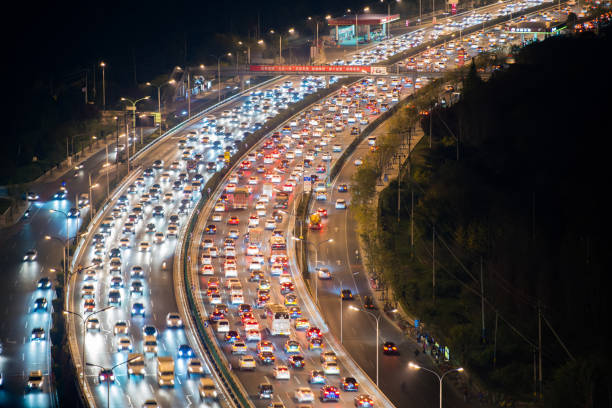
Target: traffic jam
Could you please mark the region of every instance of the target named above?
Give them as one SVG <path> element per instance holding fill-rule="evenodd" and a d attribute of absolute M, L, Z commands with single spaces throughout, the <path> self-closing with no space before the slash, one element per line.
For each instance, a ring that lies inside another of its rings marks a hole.
<path fill-rule="evenodd" d="M 248 392 L 264 401 L 290 402 L 279 392 L 286 382 L 290 382 L 289 397 L 297 403 L 308 403 L 345 400 L 363 407 L 373 406 L 372 396 L 360 393 L 359 384 L 337 359 L 336 353 L 326 347 L 325 333 L 311 323 L 297 293 L 287 253 L 287 246 L 295 244 L 287 236 L 292 201 L 302 191 L 304 178 L 309 179 L 318 207 L 308 226 L 314 230 L 325 228 L 327 208 L 345 209 L 348 205 L 348 186 L 337 187 L 347 195 L 333 202 L 329 200 L 326 182 L 331 165 L 364 127 L 414 89 L 413 80 L 402 77 L 379 78 L 369 77 L 348 86 L 292 118 L 253 148 L 229 175 L 209 214 L 200 244 L 198 259 L 198 270 L 201 298 L 220 345 L 244 384 L 253 386 Z M 207 129 L 208 119 L 203 122 L 203 129 Z M 284 86 L 294 86 L 290 80 Z"/>

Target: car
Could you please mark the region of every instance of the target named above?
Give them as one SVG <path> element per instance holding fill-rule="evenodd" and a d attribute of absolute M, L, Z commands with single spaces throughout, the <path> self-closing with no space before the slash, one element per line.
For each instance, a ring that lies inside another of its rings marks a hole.
<path fill-rule="evenodd" d="M 263 341 L 259 341 L 257 345 L 257 351 L 260 352 L 274 352 L 274 344 L 269 341 L 265 340 Z"/>
<path fill-rule="evenodd" d="M 225 319 L 221 318 L 222 319 L 217 320 L 217 324 L 216 331 L 219 333 L 225 333 L 229 332 L 230 328 L 229 320 Z M 215 312 L 220 312 L 216 310 L 213 314 L 213 316 Z"/>
<path fill-rule="evenodd" d="M 354 392 L 358 391 L 359 387 L 359 385 L 356 379 L 352 377 L 344 377 L 341 382 L 341 386 L 343 391 L 354 391 Z"/>
<path fill-rule="evenodd" d="M 387 355 L 397 355 L 399 354 L 399 350 L 396 344 L 393 342 L 388 341 L 383 344 L 383 353 Z"/>
<path fill-rule="evenodd" d="M 41 370 L 32 370 L 34 371 L 30 371 L 27 382 L 27 389 L 31 391 L 34 390 L 41 390 L 43 387 L 44 382 L 44 378 Z"/>
<path fill-rule="evenodd" d="M 331 273 L 329 269 L 324 267 L 317 267 L 316 270 L 318 279 L 324 280 L 328 280 L 332 278 L 332 277 Z"/>
<path fill-rule="evenodd" d="M 273 374 L 275 379 L 280 380 L 289 380 L 290 378 L 290 372 L 287 366 L 283 365 L 276 365 L 273 370 Z"/>
<path fill-rule="evenodd" d="M 255 370 L 256 366 L 256 363 L 254 358 L 250 355 L 242 355 L 239 359 L 239 368 L 241 371 L 244 370 Z"/>
<path fill-rule="evenodd" d="M 131 315 L 132 317 L 138 315 L 142 316 L 144 319 L 145 315 L 145 308 L 143 304 L 139 302 L 132 304 L 131 313 Z"/>
<path fill-rule="evenodd" d="M 38 289 L 45 290 L 50 289 L 52 286 L 51 280 L 49 278 L 45 277 L 38 279 L 37 287 Z"/>
<path fill-rule="evenodd" d="M 145 241 L 144 241 L 139 244 L 139 252 L 148 252 L 151 250 L 149 242 Z"/>
<path fill-rule="evenodd" d="M 44 297 L 40 297 L 42 298 L 38 298 L 35 300 L 33 305 L 34 311 L 41 310 L 47 310 L 48 304 L 47 299 Z"/>
<path fill-rule="evenodd" d="M 121 305 L 121 292 L 118 290 L 110 290 L 108 294 L 108 304 L 111 305 Z"/>
<path fill-rule="evenodd" d="M 309 379 L 309 383 L 314 384 L 326 384 L 327 380 L 325 375 L 323 371 L 321 370 L 312 370 Z"/>
<path fill-rule="evenodd" d="M 331 386 L 327 385 L 329 386 L 325 386 L 320 389 L 320 400 L 323 402 L 336 402 L 340 399 L 340 394 L 338 388 Z"/>
<path fill-rule="evenodd" d="M 335 362 L 337 361 L 337 357 L 334 351 L 325 351 L 321 353 L 320 358 L 321 363 L 331 362 Z"/>
<path fill-rule="evenodd" d="M 322 350 L 323 348 L 323 340 L 320 338 L 313 338 L 309 340 L 308 345 L 309 350 L 316 350 L 314 349 Z"/>
<path fill-rule="evenodd" d="M 166 317 L 166 323 L 168 328 L 179 328 L 183 327 L 183 322 L 179 314 L 177 313 L 168 313 Z"/>
<path fill-rule="evenodd" d="M 133 265 L 130 271 L 130 277 L 135 278 L 139 278 L 144 277 L 144 271 L 142 267 L 137 265 L 134 266 Z"/>
<path fill-rule="evenodd" d="M 46 334 L 44 329 L 40 327 L 38 327 L 33 329 L 32 328 L 30 340 L 33 341 L 41 341 L 46 339 Z"/>
<path fill-rule="evenodd" d="M 355 407 L 360 408 L 373 408 L 374 406 L 374 401 L 372 397 L 368 395 L 364 394 L 363 394 L 356 396 L 354 399 L 354 403 Z"/>
<path fill-rule="evenodd" d="M 306 318 L 299 317 L 295 319 L 294 325 L 296 330 L 307 330 L 310 326 L 309 320 Z"/>
<path fill-rule="evenodd" d="M 151 353 L 157 355 L 158 351 L 158 344 L 157 340 L 155 336 L 144 336 L 143 341 L 143 352 L 146 353 Z"/>
<path fill-rule="evenodd" d="M 80 215 L 80 210 L 76 208 L 70 208 L 70 210 L 68 212 L 68 217 L 71 218 L 78 218 Z"/>
<path fill-rule="evenodd" d="M 114 383 L 115 381 L 115 377 L 113 371 L 109 369 L 103 369 L 99 371 L 98 380 L 100 384 L 107 382 L 108 383 Z"/>
<path fill-rule="evenodd" d="M 146 336 L 152 336 L 156 337 L 158 336 L 158 332 L 156 328 L 154 326 L 150 325 L 146 325 L 143 329 L 143 337 Z"/>
<path fill-rule="evenodd" d="M 28 192 L 26 196 L 28 201 L 35 201 L 39 200 L 40 196 L 35 192 L 32 191 Z"/>
<path fill-rule="evenodd" d="M 132 343 L 129 337 L 122 337 L 117 340 L 117 350 L 118 352 L 127 351 L 131 352 L 132 350 Z"/>
<path fill-rule="evenodd" d="M 301 350 L 300 343 L 295 340 L 291 340 L 290 338 L 285 344 L 285 352 L 288 354 L 299 354 Z"/>
<path fill-rule="evenodd" d="M 35 261 L 37 258 L 37 250 L 35 249 L 31 249 L 27 251 L 26 252 L 23 257 L 23 261 L 29 261 L 27 262 Z"/>
<path fill-rule="evenodd" d="M 309 339 L 317 338 L 321 338 L 323 335 L 321 331 L 318 327 L 314 326 L 313 326 L 309 328 L 306 333 L 306 337 Z"/>
<path fill-rule="evenodd" d="M 351 290 L 349 289 L 343 289 L 341 292 L 341 296 L 342 300 L 353 300 L 353 295 Z"/>
<path fill-rule="evenodd" d="M 338 375 L 340 374 L 339 367 L 336 362 L 326 361 L 328 362 L 326 362 L 322 364 L 323 370 L 326 375 Z"/>
<path fill-rule="evenodd" d="M 361 158 L 356 158 L 354 161 L 354 165 L 356 166 L 360 166 L 364 163 L 363 162 Z"/>
<path fill-rule="evenodd" d="M 314 394 L 310 388 L 306 387 L 300 387 L 295 391 L 294 396 L 298 403 L 299 402 L 310 402 L 314 401 L 315 397 Z"/>
<path fill-rule="evenodd" d="M 144 294 L 144 286 L 141 280 L 134 280 L 131 282 L 130 289 L 130 295 L 135 296 L 133 297 L 139 296 L 143 296 Z"/>
<path fill-rule="evenodd" d="M 262 399 L 272 399 L 273 397 L 273 388 L 272 384 L 266 383 L 261 383 L 263 384 L 259 384 L 258 389 L 259 398 Z"/>
<path fill-rule="evenodd" d="M 207 225 L 205 229 L 206 234 L 212 235 L 216 234 L 216 229 L 217 231 L 216 225 L 212 224 L 208 225 Z"/>
<path fill-rule="evenodd" d="M 270 365 L 274 363 L 275 361 L 275 357 L 273 353 L 271 352 L 264 351 L 259 353 L 258 352 L 258 357 L 261 363 L 265 365 Z"/>
<path fill-rule="evenodd" d="M 62 188 L 63 189 L 58 190 L 53 196 L 53 199 L 62 200 L 64 200 L 67 196 L 67 190 Z"/>
<path fill-rule="evenodd" d="M 288 360 L 290 364 L 293 368 L 304 368 L 306 363 L 304 357 L 300 354 L 295 354 L 290 356 Z"/>
<path fill-rule="evenodd" d="M 238 355 L 242 355 L 247 353 L 247 348 L 246 344 L 242 341 L 238 340 L 233 342 L 231 348 L 232 354 Z"/>
<path fill-rule="evenodd" d="M 113 328 L 113 334 L 116 335 L 126 335 L 128 334 L 129 326 L 127 321 L 125 321 L 121 320 L 116 322 Z"/>
<path fill-rule="evenodd" d="M 335 204 L 335 208 L 338 209 L 345 209 L 347 208 L 347 204 L 345 199 L 337 199 Z"/>
<path fill-rule="evenodd" d="M 225 341 L 232 343 L 238 340 L 240 340 L 240 336 L 237 330 L 229 330 L 225 335 L 224 337 Z"/>
<path fill-rule="evenodd" d="M 189 360 L 187 367 L 188 373 L 188 377 L 190 377 L 193 375 L 203 375 L 204 373 L 204 368 L 201 362 L 198 358 L 193 358 Z"/>
<path fill-rule="evenodd" d="M 92 316 L 87 319 L 86 328 L 87 331 L 94 330 L 100 331 L 101 329 L 101 327 L 100 322 L 98 318 Z"/>
<path fill-rule="evenodd" d="M 178 357 L 181 358 L 193 358 L 194 354 L 193 350 L 190 345 L 186 344 L 181 344 L 178 348 Z"/>

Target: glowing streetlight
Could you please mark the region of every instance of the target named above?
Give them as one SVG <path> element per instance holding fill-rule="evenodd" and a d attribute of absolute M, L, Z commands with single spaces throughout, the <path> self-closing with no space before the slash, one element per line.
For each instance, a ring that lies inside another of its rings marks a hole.
<path fill-rule="evenodd" d="M 421 366 L 411 361 L 409 362 L 408 367 L 414 370 L 424 370 L 431 373 L 437 377 L 439 381 L 439 407 L 442 408 L 443 404 L 442 400 L 443 394 L 442 392 L 443 380 L 447 375 L 453 372 L 462 372 L 465 370 L 461 367 L 454 369 L 452 369 L 440 375 L 436 372 L 427 368 Z"/>

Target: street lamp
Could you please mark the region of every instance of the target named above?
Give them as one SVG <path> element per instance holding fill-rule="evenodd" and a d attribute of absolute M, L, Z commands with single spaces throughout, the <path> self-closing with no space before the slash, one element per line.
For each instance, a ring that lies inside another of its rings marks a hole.
<path fill-rule="evenodd" d="M 211 54 L 209 55 L 217 58 L 218 72 L 218 102 L 220 102 L 221 98 L 221 86 L 220 67 L 220 61 L 224 56 L 228 56 L 230 57 L 233 55 L 229 52 L 226 54 L 218 56 Z"/>
<path fill-rule="evenodd" d="M 389 23 L 390 17 L 390 5 L 392 0 L 387 0 L 387 23 L 386 21 L 387 29 L 387 37 L 391 36 L 390 35 L 390 21 Z M 394 0 L 398 3 L 401 3 L 401 0 Z M 384 0 L 380 0 L 381 3 L 383 3 L 386 1 Z M 422 0 L 418 0 L 420 1 Z"/>
<path fill-rule="evenodd" d="M 103 108 L 104 112 L 106 110 L 105 95 L 105 66 L 106 66 L 105 62 L 101 61 L 100 66 L 102 69 L 102 76 L 103 94 Z"/>
<path fill-rule="evenodd" d="M 139 102 L 150 99 L 150 96 L 147 96 L 136 100 L 132 100 L 128 98 L 122 97 L 120 101 L 128 102 L 132 105 L 130 110 L 132 110 L 133 114 L 133 129 L 134 135 L 133 139 L 134 147 L 134 155 L 135 153 L 136 130 L 136 104 Z M 128 138 L 126 147 L 127 151 L 128 175 L 130 170 L 129 149 L 129 137 L 125 136 Z"/>
<path fill-rule="evenodd" d="M 465 370 L 461 367 L 455 369 L 451 369 L 440 376 L 439 374 L 434 371 L 424 367 L 420 366 L 413 362 L 409 362 L 408 366 L 412 369 L 417 370 L 423 369 L 424 370 L 431 373 L 436 376 L 439 381 L 439 407 L 442 408 L 443 402 L 442 398 L 443 396 L 442 392 L 443 380 L 449 373 L 456 372 L 462 372 Z"/>
<path fill-rule="evenodd" d="M 70 219 L 69 215 L 65 212 L 61 210 L 54 209 L 50 209 L 49 212 L 52 213 L 59 213 L 63 215 L 64 215 L 66 222 L 66 227 L 65 248 L 65 252 L 68 252 L 69 234 L 69 219 Z M 66 282 L 66 277 L 68 272 L 69 254 L 68 255 L 68 259 L 64 259 L 64 289 L 65 291 L 67 280 Z"/>
<path fill-rule="evenodd" d="M 351 305 L 349 309 L 366 313 L 372 316 L 376 321 L 376 342 L 375 346 L 376 358 L 376 385 L 379 386 L 379 332 L 379 327 L 380 315 L 376 315 L 373 313 L 366 310 L 363 310 Z"/>
<path fill-rule="evenodd" d="M 279 37 L 279 64 L 282 64 L 282 33 L 280 32 L 278 33 Z M 295 33 L 295 29 L 293 28 L 288 29 L 288 31 L 289 34 L 293 34 Z M 273 29 L 269 30 L 270 34 L 275 34 L 275 30 Z"/>
<path fill-rule="evenodd" d="M 152 86 L 156 88 L 157 88 L 158 109 L 158 113 L 160 122 L 160 137 L 162 133 L 161 112 L 161 88 L 166 85 L 172 85 L 176 83 L 177 82 L 173 79 L 159 85 L 154 85 L 150 82 L 145 83 L 148 86 Z"/>
<path fill-rule="evenodd" d="M 82 380 L 83 388 L 85 388 L 85 342 L 87 322 L 88 322 L 90 318 L 97 314 L 105 311 L 109 309 L 114 308 L 114 306 L 107 306 L 105 307 L 90 313 L 84 316 L 79 313 L 65 309 L 62 314 L 66 315 L 71 314 L 78 317 L 82 320 L 83 324 L 83 330 L 81 350 L 82 360 Z"/>
<path fill-rule="evenodd" d="M 312 245 L 315 249 L 315 273 L 318 263 L 318 252 L 321 245 L 325 243 L 330 243 L 334 242 L 333 238 L 328 239 L 315 244 L 309 241 L 306 241 L 306 243 Z M 318 306 L 318 279 L 315 275 L 315 302 Z M 294 240 L 304 241 L 304 239 L 303 238 L 293 237 Z"/>
<path fill-rule="evenodd" d="M 120 366 L 128 363 L 134 361 L 140 361 L 142 358 L 142 356 L 136 356 L 115 365 L 109 369 L 99 365 L 87 362 L 86 365 L 100 368 L 101 370 L 113 372 L 114 369 Z M 106 378 L 107 386 L 107 407 L 110 407 L 110 380 Z"/>

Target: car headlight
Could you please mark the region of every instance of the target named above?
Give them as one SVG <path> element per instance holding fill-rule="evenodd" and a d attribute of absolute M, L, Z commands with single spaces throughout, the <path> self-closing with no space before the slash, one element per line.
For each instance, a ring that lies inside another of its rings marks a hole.
<path fill-rule="evenodd" d="M 130 374 L 133 374 L 133 369 L 131 368 L 129 368 L 128 371 Z"/>

